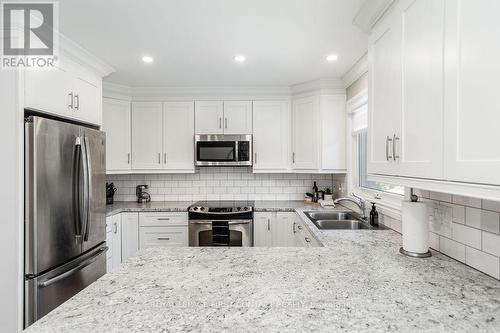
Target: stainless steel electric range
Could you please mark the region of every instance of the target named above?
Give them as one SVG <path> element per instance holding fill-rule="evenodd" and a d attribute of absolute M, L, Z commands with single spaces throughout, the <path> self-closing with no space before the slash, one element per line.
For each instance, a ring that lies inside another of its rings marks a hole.
<path fill-rule="evenodd" d="M 213 246 L 236 247 L 244 247 L 253 246 L 253 231 L 254 201 L 200 201 L 189 207 L 189 246 Z"/>

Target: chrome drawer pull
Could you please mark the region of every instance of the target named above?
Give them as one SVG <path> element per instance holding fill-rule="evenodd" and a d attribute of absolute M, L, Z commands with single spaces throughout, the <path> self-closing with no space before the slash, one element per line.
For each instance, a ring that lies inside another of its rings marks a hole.
<path fill-rule="evenodd" d="M 161 241 L 162 240 L 167 240 L 167 241 L 171 239 L 167 237 L 159 237 L 156 239 Z"/>
<path fill-rule="evenodd" d="M 170 220 L 170 218 L 157 218 L 158 221 L 166 221 Z"/>
<path fill-rule="evenodd" d="M 386 138 L 386 158 L 388 162 L 392 157 L 392 155 L 389 155 L 389 142 L 391 142 L 394 140 L 392 139 L 388 136 Z"/>

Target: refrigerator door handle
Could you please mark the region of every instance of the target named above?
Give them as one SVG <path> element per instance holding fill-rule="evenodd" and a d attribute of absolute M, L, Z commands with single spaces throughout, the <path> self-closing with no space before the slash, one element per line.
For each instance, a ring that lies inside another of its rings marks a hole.
<path fill-rule="evenodd" d="M 83 174 L 83 198 L 81 210 L 83 211 L 82 228 L 82 236 L 84 242 L 87 234 L 89 205 L 88 196 L 89 189 L 88 168 L 88 157 L 86 139 L 82 135 L 81 140 L 81 146 L 82 156 L 83 164 L 82 162 Z"/>
<path fill-rule="evenodd" d="M 100 248 L 98 252 L 89 258 L 88 258 L 83 261 L 77 266 L 61 274 L 54 277 L 43 282 L 39 283 L 39 287 L 47 287 L 63 279 L 84 268 L 92 263 L 97 260 L 100 255 L 104 252 L 108 250 L 108 247 L 102 247 L 104 248 Z"/>
<path fill-rule="evenodd" d="M 87 182 L 86 188 L 87 192 L 86 199 L 87 204 L 86 205 L 86 213 L 85 226 L 84 241 L 88 241 L 89 233 L 91 226 L 91 213 L 92 191 L 92 171 L 91 154 L 88 139 L 87 137 L 84 137 L 84 141 L 86 158 L 86 176 Z"/>
<path fill-rule="evenodd" d="M 81 215 L 82 211 L 80 206 L 81 204 L 81 193 L 79 185 L 80 185 L 80 169 L 82 164 L 83 154 L 82 141 L 80 137 L 77 137 L 75 141 L 75 154 L 73 180 L 73 207 L 75 219 L 75 236 L 79 241 L 82 237 L 83 224 Z"/>

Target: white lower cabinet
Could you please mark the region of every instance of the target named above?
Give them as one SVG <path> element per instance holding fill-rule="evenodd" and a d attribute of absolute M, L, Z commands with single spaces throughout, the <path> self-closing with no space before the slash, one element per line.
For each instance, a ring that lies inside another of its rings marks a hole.
<path fill-rule="evenodd" d="M 301 247 L 318 247 L 322 246 L 314 237 L 305 225 L 301 218 L 296 214 L 294 214 L 293 221 L 293 238 L 294 246 Z"/>
<path fill-rule="evenodd" d="M 142 249 L 153 247 L 183 247 L 188 246 L 188 214 L 184 212 L 176 213 L 178 212 L 146 212 L 144 213 L 139 213 L 139 247 Z"/>
<path fill-rule="evenodd" d="M 296 245 L 294 231 L 295 213 L 287 212 L 257 212 L 254 216 L 254 246 L 259 247 L 287 247 Z"/>
<path fill-rule="evenodd" d="M 138 221 L 138 213 L 121 213 L 106 218 L 106 242 L 108 247 L 107 258 L 107 272 L 109 272 L 118 266 L 124 261 L 137 252 L 139 248 L 138 243 L 139 236 Z"/>

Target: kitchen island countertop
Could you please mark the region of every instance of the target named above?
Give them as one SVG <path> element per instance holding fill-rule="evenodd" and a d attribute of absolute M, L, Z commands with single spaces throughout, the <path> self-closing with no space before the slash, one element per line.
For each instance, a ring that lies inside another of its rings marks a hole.
<path fill-rule="evenodd" d="M 422 259 L 410 258 L 398 253 L 402 237 L 392 230 L 317 230 L 310 221 L 305 221 L 307 226 L 326 247 L 308 248 L 154 248 L 141 251 L 112 272 L 107 274 L 83 291 L 29 328 L 28 332 L 77 332 L 202 331 L 206 332 L 235 331 L 458 331 L 498 332 L 500 328 L 500 282 L 434 251 L 431 258 Z M 295 208 L 303 219 L 303 212 L 311 207 Z"/>

